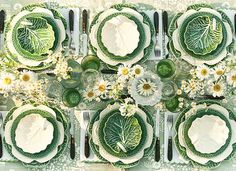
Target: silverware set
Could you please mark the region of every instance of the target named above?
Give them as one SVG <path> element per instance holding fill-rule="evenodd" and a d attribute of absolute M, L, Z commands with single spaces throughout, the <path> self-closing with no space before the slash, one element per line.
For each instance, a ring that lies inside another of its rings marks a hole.
<path fill-rule="evenodd" d="M 69 17 L 69 36 L 68 51 L 70 54 L 74 54 L 76 50 L 76 46 L 78 49 L 78 55 L 83 56 L 87 56 L 88 52 L 88 35 L 87 31 L 88 27 L 88 10 L 84 9 L 82 12 L 82 33 L 79 37 L 79 40 L 81 43 L 78 47 L 75 43 L 74 36 L 74 32 L 77 31 L 79 31 L 79 28 L 78 30 L 74 30 L 75 28 L 75 13 L 72 8 L 68 13 Z"/>
<path fill-rule="evenodd" d="M 154 17 L 155 34 L 155 42 L 154 51 L 155 57 L 160 58 L 165 58 L 166 56 L 166 38 L 168 30 L 168 15 L 167 11 L 162 11 L 161 14 L 161 19 L 160 21 L 160 16 L 158 12 L 156 11 L 154 14 L 153 19 Z M 160 30 L 160 23 L 162 20 L 162 30 Z M 162 35 L 162 39 L 159 39 L 159 36 Z M 159 41 L 162 40 L 162 42 Z"/>

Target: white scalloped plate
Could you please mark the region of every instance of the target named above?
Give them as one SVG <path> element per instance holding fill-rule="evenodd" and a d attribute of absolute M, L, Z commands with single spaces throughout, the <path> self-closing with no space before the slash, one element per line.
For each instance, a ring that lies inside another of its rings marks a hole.
<path fill-rule="evenodd" d="M 110 65 L 114 65 L 113 66 L 118 64 L 131 65 L 141 60 L 144 54 L 144 49 L 149 46 L 151 39 L 151 32 L 149 27 L 147 24 L 143 23 L 143 16 L 136 11 L 132 9 L 128 8 L 124 8 L 120 11 L 119 11 L 115 9 L 109 9 L 103 12 L 99 17 L 96 24 L 92 27 L 90 35 L 90 39 L 92 46 L 94 46 L 97 50 L 97 55 L 101 60 Z M 146 39 L 145 45 L 142 51 L 134 58 L 130 60 L 126 61 L 117 61 L 106 56 L 101 50 L 97 42 L 97 30 L 100 24 L 106 17 L 115 13 L 123 13 L 121 12 L 127 13 L 134 16 L 135 17 L 142 23 L 145 31 L 145 35 Z"/>
<path fill-rule="evenodd" d="M 221 106 L 220 106 L 216 104 L 212 104 L 214 105 L 210 105 L 208 108 L 216 110 L 220 112 L 225 115 L 226 118 L 228 118 L 232 129 L 232 136 L 229 144 L 225 151 L 217 156 L 209 158 L 201 157 L 193 153 L 187 146 L 185 141 L 184 140 L 183 131 L 184 123 L 186 122 L 182 122 L 179 127 L 178 132 L 177 132 L 180 145 L 186 149 L 186 153 L 189 158 L 194 161 L 203 165 L 210 161 L 217 162 L 215 163 L 223 161 L 225 159 L 232 153 L 233 149 L 232 145 L 235 143 L 236 143 L 236 122 L 233 120 L 229 118 L 229 114 L 227 110 Z M 205 109 L 205 106 L 203 105 L 198 105 L 195 109 L 191 109 L 185 114 L 186 116 L 191 114 L 194 111 L 192 110 Z"/>
<path fill-rule="evenodd" d="M 196 150 L 202 153 L 213 153 L 220 149 L 226 142 L 226 141 L 228 137 L 229 129 L 226 124 L 224 120 L 217 116 L 211 115 L 205 115 L 200 118 L 195 119 L 192 123 L 188 131 L 188 135 L 192 143 Z"/>
<path fill-rule="evenodd" d="M 58 148 L 55 148 L 52 152 L 45 156 L 41 158 L 32 159 L 32 158 L 27 157 L 17 151 L 13 145 L 10 132 L 11 132 L 12 125 L 14 121 L 21 113 L 30 109 L 37 109 L 46 111 L 51 113 L 55 118 L 55 120 L 57 123 L 59 134 L 59 139 L 57 145 L 57 147 L 61 145 L 63 143 L 64 139 L 64 128 L 62 123 L 56 120 L 56 115 L 54 111 L 48 107 L 43 105 L 42 105 L 35 107 L 29 104 L 23 106 L 18 108 L 13 112 L 12 116 L 12 120 L 8 121 L 6 124 L 4 132 L 5 139 L 6 143 L 10 145 L 12 149 L 12 155 L 16 157 L 19 160 L 25 163 L 30 163 L 34 161 L 36 161 L 40 163 L 44 163 L 50 160 L 57 154 L 58 150 Z"/>

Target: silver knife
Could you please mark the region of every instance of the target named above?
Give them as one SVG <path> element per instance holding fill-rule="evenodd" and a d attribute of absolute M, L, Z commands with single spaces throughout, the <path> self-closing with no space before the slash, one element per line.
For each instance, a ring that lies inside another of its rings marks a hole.
<path fill-rule="evenodd" d="M 70 155 L 71 159 L 74 159 L 75 157 L 75 127 L 74 112 L 74 108 L 70 108 L 72 109 L 69 109 L 69 114 L 71 126 L 70 129 Z"/>
<path fill-rule="evenodd" d="M 160 112 L 158 109 L 156 112 L 156 125 L 155 134 L 156 138 L 155 153 L 155 161 L 158 162 L 160 161 L 160 146 L 161 148 L 160 143 L 160 121 L 159 123 L 160 116 Z"/>
<path fill-rule="evenodd" d="M 88 52 L 88 37 L 87 32 L 88 16 L 88 12 L 85 8 L 82 13 L 82 33 L 81 37 L 82 43 L 81 54 L 82 52 L 83 57 L 87 56 Z"/>
<path fill-rule="evenodd" d="M 162 27 L 163 25 L 162 29 L 163 27 L 162 34 L 163 35 L 162 38 L 163 36 L 162 40 L 163 40 L 162 44 L 163 50 L 162 57 L 165 58 L 166 58 L 166 39 L 168 28 L 168 15 L 167 11 L 163 11 L 162 16 Z"/>

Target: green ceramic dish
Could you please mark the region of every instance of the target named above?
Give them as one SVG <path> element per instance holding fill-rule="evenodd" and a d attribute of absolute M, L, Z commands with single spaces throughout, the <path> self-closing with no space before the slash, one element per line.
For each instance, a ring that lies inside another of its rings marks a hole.
<path fill-rule="evenodd" d="M 98 158 L 104 162 L 108 162 L 107 163 L 109 162 L 103 158 L 100 154 L 99 151 L 99 147 L 93 143 L 92 138 L 90 138 L 90 146 L 93 151 Z M 138 165 L 139 161 L 129 164 L 123 164 L 125 163 L 118 161 L 120 162 L 112 163 L 112 165 L 113 165 L 120 168 L 128 168 L 133 167 L 137 165 Z M 99 115 L 101 111 L 101 110 L 95 113 L 91 119 L 89 125 L 89 132 L 91 136 L 92 134 L 92 129 L 94 122 L 98 121 L 99 119 Z M 144 150 L 144 158 L 148 156 L 153 152 L 155 145 L 155 141 L 156 139 L 154 133 L 153 134 L 153 139 L 152 143 L 150 147 Z M 139 107 L 146 113 L 147 117 L 147 122 L 153 126 L 154 128 L 154 122 L 152 117 L 150 113 L 151 112 L 144 108 Z"/>
<path fill-rule="evenodd" d="M 141 130 L 141 138 L 139 142 L 135 148 L 131 149 L 126 152 L 120 151 L 121 152 L 116 152 L 115 149 L 113 149 L 111 144 L 109 143 L 110 141 L 107 136 L 107 129 L 109 129 L 109 121 L 112 117 L 116 117 L 118 115 L 124 118 L 120 113 L 119 110 L 115 110 L 106 114 L 106 115 L 100 122 L 98 131 L 99 139 L 103 147 L 106 151 L 114 156 L 122 158 L 126 158 L 136 154 L 137 153 L 141 150 L 146 141 L 147 130 L 145 126 L 145 123 L 139 115 L 137 114 L 134 115 L 134 118 L 137 119 L 139 126 L 138 126 Z M 110 124 L 112 124 L 111 122 Z M 117 131 L 119 131 L 118 129 Z"/>
<path fill-rule="evenodd" d="M 16 118 L 12 124 L 11 133 L 11 137 L 13 145 L 17 151 L 25 156 L 32 158 L 39 158 L 43 157 L 47 155 L 53 150 L 56 148 L 59 138 L 60 134 L 58 130 L 58 127 L 56 121 L 52 115 L 48 112 L 40 110 L 29 110 L 27 111 L 22 113 Z M 33 153 L 24 152 L 21 148 L 16 145 L 16 141 L 15 140 L 16 134 L 15 132 L 19 123 L 23 117 L 33 114 L 38 114 L 45 118 L 52 124 L 54 129 L 53 134 L 53 138 L 52 142 L 48 145 L 46 149 L 37 153 Z"/>
<path fill-rule="evenodd" d="M 185 20 L 181 26 L 180 27 L 179 34 L 180 44 L 186 53 L 195 58 L 200 59 L 207 60 L 211 60 L 213 59 L 222 52 L 223 49 L 226 48 L 227 36 L 227 32 L 224 23 L 216 16 L 210 13 L 206 12 L 199 12 L 192 15 L 185 19 Z M 218 21 L 217 22 L 221 23 L 222 29 L 223 38 L 222 42 L 218 45 L 216 49 L 211 52 L 204 55 L 196 54 L 191 50 L 190 51 L 187 44 L 186 46 L 186 33 L 187 35 L 186 29 L 191 21 L 197 17 L 199 17 L 200 16 L 207 16 L 211 18 L 215 17 L 214 18 Z"/>
<path fill-rule="evenodd" d="M 195 154 L 202 157 L 209 158 L 214 157 L 222 153 L 228 146 L 230 142 L 232 135 L 231 126 L 228 119 L 222 114 L 221 113 L 217 111 L 212 109 L 208 109 L 207 111 L 202 109 L 202 110 L 197 111 L 197 113 L 196 114 L 191 116 L 186 120 L 185 119 L 184 130 L 184 138 L 187 145 L 190 150 Z M 228 137 L 225 143 L 220 149 L 213 153 L 202 153 L 196 150 L 194 146 L 191 141 L 190 137 L 188 136 L 188 132 L 191 126 L 195 119 L 200 118 L 206 115 L 212 115 L 220 117 L 226 124 L 227 128 L 228 126 L 229 132 Z"/>

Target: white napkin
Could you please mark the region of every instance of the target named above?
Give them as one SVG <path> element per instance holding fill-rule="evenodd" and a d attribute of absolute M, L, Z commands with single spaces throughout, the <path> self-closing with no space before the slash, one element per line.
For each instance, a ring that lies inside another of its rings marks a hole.
<path fill-rule="evenodd" d="M 164 161 L 168 163 L 187 163 L 181 156 L 178 152 L 175 146 L 174 141 L 174 137 L 175 133 L 174 128 L 174 124 L 177 118 L 177 116 L 178 114 L 173 113 L 169 112 L 167 112 L 165 113 L 164 124 L 165 124 L 164 127 Z M 167 119 L 169 115 L 173 115 L 173 119 L 172 136 L 172 144 L 173 154 L 173 158 L 170 162 L 167 157 L 168 147 L 168 132 Z"/>
<path fill-rule="evenodd" d="M 80 161 L 85 162 L 83 161 L 90 162 L 102 162 L 93 152 L 91 148 L 90 149 L 90 154 L 89 158 L 86 158 L 84 154 L 84 146 L 85 142 L 86 128 L 84 124 L 83 113 L 83 111 L 75 111 L 75 115 L 80 124 L 80 142 L 79 146 L 80 150 Z M 90 111 L 90 120 L 91 118 L 95 111 Z"/>
<path fill-rule="evenodd" d="M 16 161 L 17 160 L 13 158 L 6 150 L 4 144 L 3 147 L 3 155 L 1 159 L 0 157 L 0 162 L 12 161 Z M 0 111 L 1 112 L 3 116 L 3 121 L 5 119 L 7 111 Z M 2 126 L 1 128 L 2 142 L 4 138 L 4 133 L 3 128 Z"/>
<path fill-rule="evenodd" d="M 75 45 L 75 54 L 80 54 L 80 9 L 78 8 L 63 8 L 59 9 L 59 10 L 66 20 L 67 22 L 67 30 L 66 30 L 69 37 L 70 39 L 69 23 L 69 11 L 72 10 L 74 11 L 74 30 L 72 34 L 74 43 Z"/>
<path fill-rule="evenodd" d="M 146 10 L 142 12 L 146 13 L 148 15 L 154 27 L 154 13 L 157 12 L 158 12 L 159 16 L 159 32 L 158 41 L 161 49 L 163 47 L 163 40 L 162 42 L 163 37 L 163 33 L 162 18 L 162 10 Z M 150 60 L 160 60 L 164 58 L 162 53 L 164 52 L 161 50 L 161 55 L 160 57 L 156 57 L 154 53 L 154 48 L 153 51 L 150 56 L 149 59 Z M 165 52 L 167 56 L 168 52 L 167 45 L 168 43 L 168 37 L 169 36 L 165 35 Z M 154 43 L 155 46 L 156 41 L 155 37 L 153 37 Z"/>

